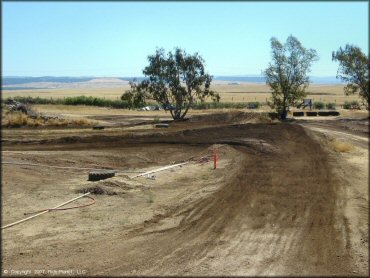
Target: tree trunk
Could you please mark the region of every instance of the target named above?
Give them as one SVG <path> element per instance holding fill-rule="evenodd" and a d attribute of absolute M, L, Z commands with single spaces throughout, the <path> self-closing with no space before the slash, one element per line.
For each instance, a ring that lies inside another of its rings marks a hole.
<path fill-rule="evenodd" d="M 192 102 L 189 102 L 184 112 L 181 117 L 182 121 L 186 115 L 188 111 L 191 106 Z"/>
<path fill-rule="evenodd" d="M 283 108 L 282 106 L 283 110 L 281 112 L 280 117 L 283 121 L 284 120 L 287 118 L 287 98 L 285 97 L 285 93 L 284 95 Z"/>
<path fill-rule="evenodd" d="M 285 120 L 287 117 L 287 113 L 286 106 L 284 106 L 283 109 L 283 111 L 282 111 L 280 116 L 282 120 Z"/>

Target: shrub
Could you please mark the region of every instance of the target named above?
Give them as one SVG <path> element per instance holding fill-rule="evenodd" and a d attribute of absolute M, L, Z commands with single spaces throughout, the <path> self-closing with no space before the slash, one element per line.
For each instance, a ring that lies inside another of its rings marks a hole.
<path fill-rule="evenodd" d="M 350 102 L 346 101 L 345 102 L 343 105 L 343 108 L 346 109 L 350 109 L 351 107 L 351 106 Z"/>
<path fill-rule="evenodd" d="M 360 105 L 358 101 L 350 101 L 352 102 L 345 101 L 345 102 L 343 106 L 344 109 L 359 109 L 360 107 Z"/>
<path fill-rule="evenodd" d="M 154 123 L 156 124 L 160 122 L 160 118 L 157 116 L 155 116 L 153 120 Z"/>
<path fill-rule="evenodd" d="M 336 108 L 336 107 L 335 103 L 327 103 L 326 105 L 326 109 L 331 110 L 335 110 Z"/>
<path fill-rule="evenodd" d="M 247 108 L 250 109 L 258 109 L 260 107 L 260 103 L 258 102 L 251 102 L 247 103 Z"/>
<path fill-rule="evenodd" d="M 14 100 L 24 104 L 51 104 L 74 105 L 86 105 L 90 106 L 109 107 L 120 109 L 128 108 L 129 106 L 127 101 L 117 100 L 111 100 L 100 98 L 93 97 L 89 96 L 88 97 L 84 96 L 69 97 L 62 99 L 43 98 L 37 97 L 32 97 L 28 96 L 26 97 L 13 97 Z M 2 99 L 3 104 L 7 99 Z"/>
<path fill-rule="evenodd" d="M 197 102 L 199 103 L 194 103 L 192 106 L 193 109 L 224 109 L 222 108 L 228 109 L 232 108 L 237 109 L 242 109 L 246 107 L 246 103 L 240 102 Z"/>
<path fill-rule="evenodd" d="M 314 110 L 315 109 L 320 109 L 318 110 L 323 109 L 324 109 L 324 103 L 322 102 L 314 102 L 313 105 Z"/>

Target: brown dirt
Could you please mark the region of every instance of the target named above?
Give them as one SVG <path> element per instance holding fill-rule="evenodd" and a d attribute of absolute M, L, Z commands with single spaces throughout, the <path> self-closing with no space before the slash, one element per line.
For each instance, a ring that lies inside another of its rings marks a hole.
<path fill-rule="evenodd" d="M 359 254 L 355 252 L 346 210 L 343 204 L 344 197 L 340 177 L 333 167 L 332 159 L 336 159 L 321 141 L 301 126 L 293 123 L 255 123 L 262 121 L 241 116 L 214 115 L 190 121 L 172 124 L 168 130 L 134 130 L 114 129 L 96 133 L 71 130 L 52 134 L 31 130 L 15 133 L 5 130 L 3 141 L 3 161 L 25 162 L 64 166 L 113 168 L 122 170 L 115 178 L 94 183 L 87 181 L 87 172 L 34 167 L 22 165 L 3 165 L 3 225 L 18 220 L 24 212 L 50 207 L 76 196 L 75 192 L 93 186 L 116 193 L 96 195 L 96 205 L 77 210 L 51 213 L 3 231 L 2 270 L 71 269 L 75 272 L 84 269 L 87 275 L 336 275 L 367 275 L 366 264 L 358 265 Z M 180 168 L 156 173 L 154 181 L 145 177 L 130 180 L 130 171 L 142 171 L 182 161 L 193 161 Z M 213 170 L 210 162 L 203 165 L 194 162 L 195 158 L 211 154 L 214 146 L 219 147 L 220 156 L 219 169 Z M 352 216 L 357 217 L 357 212 L 352 210 Z"/>

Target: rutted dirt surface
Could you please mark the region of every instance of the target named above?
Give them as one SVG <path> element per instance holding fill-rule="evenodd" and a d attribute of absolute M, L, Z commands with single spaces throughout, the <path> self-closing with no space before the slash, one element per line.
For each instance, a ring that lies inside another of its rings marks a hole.
<path fill-rule="evenodd" d="M 123 131 L 119 129 L 112 130 L 107 134 L 101 133 L 79 136 L 61 132 L 50 136 L 28 130 L 27 144 L 18 142 L 9 132 L 3 139 L 3 161 L 26 162 L 63 166 L 90 167 L 104 166 L 125 171 L 111 179 L 95 183 L 86 181 L 86 172 L 57 169 L 37 168 L 21 165 L 3 165 L 3 225 L 24 217 L 23 212 L 50 207 L 77 196 L 76 190 L 94 185 L 112 189 L 116 195 L 96 195 L 97 204 L 82 209 L 50 213 L 3 231 L 2 269 L 61 269 L 86 270 L 88 275 L 332 275 L 367 275 L 366 262 L 360 263 L 360 254 L 356 252 L 345 205 L 347 196 L 343 189 L 341 177 L 333 167 L 336 157 L 322 145 L 321 141 L 301 126 L 293 123 L 250 123 L 254 120 L 233 119 L 231 124 L 226 118 L 217 126 L 210 124 L 214 119 L 173 124 L 168 130 Z M 191 161 L 180 168 L 156 173 L 155 179 L 139 178 L 130 180 L 128 171 L 142 171 L 182 161 Z M 213 147 L 219 148 L 219 168 L 213 171 L 211 163 L 200 164 L 193 161 L 207 154 L 211 157 Z M 358 220 L 358 212 L 354 209 L 352 216 Z M 362 219 L 361 230 L 367 221 Z"/>
<path fill-rule="evenodd" d="M 321 142 L 329 154 L 329 161 L 332 166 L 334 175 L 338 178 L 339 194 L 337 201 L 344 209 L 343 219 L 346 223 L 347 235 L 347 245 L 353 250 L 351 257 L 352 261 L 355 266 L 355 273 L 368 273 L 369 249 L 368 234 L 369 236 L 369 192 L 368 188 L 369 178 L 369 137 L 368 118 L 356 119 L 340 119 L 333 121 L 306 122 L 300 123 L 307 128 L 310 136 Z M 332 141 L 347 144 L 352 147 L 351 152 L 336 152 L 332 145 L 327 142 L 334 142 Z M 352 127 L 349 123 L 353 124 Z"/>

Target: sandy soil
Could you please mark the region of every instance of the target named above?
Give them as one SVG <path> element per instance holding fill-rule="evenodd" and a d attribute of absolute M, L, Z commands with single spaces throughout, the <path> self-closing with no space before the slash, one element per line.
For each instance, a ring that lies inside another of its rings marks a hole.
<path fill-rule="evenodd" d="M 104 194 L 94 196 L 97 202 L 92 206 L 71 210 L 50 212 L 27 222 L 2 230 L 2 273 L 30 270 L 32 275 L 37 275 L 36 270 L 46 271 L 45 275 L 53 275 L 53 271 L 70 271 L 74 275 L 245 275 L 368 275 L 368 171 L 368 148 L 340 136 L 352 132 L 337 126 L 336 121 L 328 122 L 332 129 L 301 121 L 284 123 L 272 122 L 256 114 L 236 112 L 194 116 L 187 122 L 171 123 L 169 129 L 155 129 L 151 124 L 146 128 L 114 127 L 99 131 L 87 129 L 3 129 L 2 161 L 18 163 L 35 163 L 52 166 L 104 168 L 118 169 L 117 177 L 97 182 L 87 181 L 87 170 L 36 167 L 28 165 L 2 164 L 2 225 L 24 218 L 24 213 L 52 207 L 79 195 L 81 191 L 93 187 L 101 188 Z M 144 177 L 130 178 L 138 172 L 185 161 L 189 164 L 155 174 L 155 180 Z M 349 153 L 336 153 L 328 143 L 331 136 L 354 143 L 354 150 Z M 219 149 L 219 169 L 213 170 L 211 161 L 204 164 L 197 163 L 197 159 L 206 155 L 212 156 L 214 146 Z M 363 138 L 367 134 L 353 134 Z M 89 200 L 81 199 L 81 204 Z"/>

